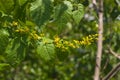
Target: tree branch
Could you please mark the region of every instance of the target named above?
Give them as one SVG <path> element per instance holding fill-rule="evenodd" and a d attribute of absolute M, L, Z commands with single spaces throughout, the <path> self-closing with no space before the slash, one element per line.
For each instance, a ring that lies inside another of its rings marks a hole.
<path fill-rule="evenodd" d="M 115 77 L 115 75 L 120 69 L 120 61 L 109 73 L 101 80 L 110 80 L 110 77 L 111 79 L 114 75 Z"/>
<path fill-rule="evenodd" d="M 102 49 L 102 45 L 103 31 L 103 0 L 98 0 L 98 6 L 99 4 L 98 8 L 99 12 L 98 13 L 99 18 L 98 31 L 98 36 L 99 34 L 98 39 L 97 51 L 96 60 L 96 64 L 95 69 L 94 80 L 100 80 L 100 73 L 101 63 Z M 97 1 L 93 0 L 94 4 L 96 4 L 96 2 Z"/>
<path fill-rule="evenodd" d="M 97 14 L 98 14 L 98 9 L 96 0 L 92 0 L 93 7 Z"/>
<path fill-rule="evenodd" d="M 120 57 L 119 53 L 116 53 L 109 47 L 108 46 L 109 52 L 110 53 L 116 57 L 116 58 L 120 59 Z"/>

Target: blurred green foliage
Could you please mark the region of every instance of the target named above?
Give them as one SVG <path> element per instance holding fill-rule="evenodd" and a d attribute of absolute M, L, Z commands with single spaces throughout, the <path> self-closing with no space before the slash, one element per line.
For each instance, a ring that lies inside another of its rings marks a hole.
<path fill-rule="evenodd" d="M 54 36 L 57 35 L 61 38 L 61 43 L 65 40 L 69 41 L 76 40 L 82 40 L 82 37 L 97 33 L 98 23 L 98 19 L 96 13 L 93 9 L 91 5 L 91 1 L 87 0 L 9 0 L 3 1 L 5 0 L 0 0 L 0 80 L 92 80 L 94 72 L 95 62 L 96 49 L 97 49 L 96 42 L 90 45 L 80 45 L 79 48 L 71 48 L 64 52 L 58 48 L 54 44 Z M 107 48 L 107 44 L 116 52 L 120 53 L 120 46 L 119 48 L 120 40 L 120 4 L 119 0 L 104 0 L 104 34 L 103 49 L 102 66 L 101 77 L 105 76 L 119 60 L 118 61 L 115 57 L 108 53 Z M 118 75 L 114 76 L 112 80 L 119 80 L 120 75 L 118 72 Z"/>

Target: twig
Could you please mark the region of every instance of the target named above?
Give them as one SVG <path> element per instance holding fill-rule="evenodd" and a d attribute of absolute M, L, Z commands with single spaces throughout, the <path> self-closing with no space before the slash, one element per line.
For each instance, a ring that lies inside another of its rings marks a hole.
<path fill-rule="evenodd" d="M 120 55 L 117 54 L 119 53 L 115 53 L 109 46 L 108 48 L 110 53 L 116 57 L 116 58 L 120 59 Z"/>
<path fill-rule="evenodd" d="M 109 73 L 101 80 L 110 80 L 110 77 L 111 79 L 114 75 L 115 77 L 115 75 L 120 69 L 120 61 Z"/>
<path fill-rule="evenodd" d="M 108 57 L 103 68 L 104 71 L 107 67 L 109 62 L 109 58 Z"/>
<path fill-rule="evenodd" d="M 93 7 L 97 14 L 98 14 L 98 9 L 96 0 L 92 0 Z"/>

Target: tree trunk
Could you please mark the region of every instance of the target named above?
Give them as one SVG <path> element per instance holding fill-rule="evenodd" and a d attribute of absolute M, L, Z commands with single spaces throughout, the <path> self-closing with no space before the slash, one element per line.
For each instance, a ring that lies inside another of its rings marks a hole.
<path fill-rule="evenodd" d="M 100 74 L 101 62 L 102 50 L 102 46 L 103 32 L 103 0 L 98 0 L 98 14 L 99 18 L 98 27 L 98 41 L 97 50 L 96 61 L 95 72 L 94 76 L 94 80 L 100 80 Z"/>

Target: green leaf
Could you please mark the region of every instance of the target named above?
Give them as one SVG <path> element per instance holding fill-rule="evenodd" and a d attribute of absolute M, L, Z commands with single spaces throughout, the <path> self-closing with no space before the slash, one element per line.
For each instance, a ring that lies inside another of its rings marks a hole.
<path fill-rule="evenodd" d="M 6 69 L 6 68 L 10 66 L 9 64 L 5 63 L 0 63 L 0 71 L 2 71 Z"/>
<path fill-rule="evenodd" d="M 20 20 L 24 21 L 29 18 L 29 11 L 30 13 L 29 9 L 30 3 L 28 0 L 26 2 L 26 0 L 22 2 L 18 0 L 14 0 L 14 5 L 15 3 L 14 7 L 14 10 L 12 12 L 13 18 L 17 20 L 19 19 Z"/>
<path fill-rule="evenodd" d="M 64 1 L 64 3 L 67 7 L 67 12 L 70 14 L 72 14 L 73 6 L 73 4 L 69 1 Z"/>
<path fill-rule="evenodd" d="M 73 4 L 72 6 L 71 2 L 67 1 L 64 1 L 55 6 L 53 17 L 53 21 L 50 22 L 51 25 L 55 27 L 57 27 L 57 34 L 60 34 L 64 29 L 65 31 L 66 26 L 67 28 L 67 23 L 72 21 L 72 16 Z"/>
<path fill-rule="evenodd" d="M 69 6 L 67 2 L 67 1 L 64 3 L 62 3 L 56 6 L 54 12 L 55 10 L 54 15 L 54 21 L 51 22 L 51 24 L 52 24 L 59 29 L 57 29 L 58 34 L 59 34 L 64 30 L 65 30 L 66 27 L 68 22 L 70 22 L 72 18 L 71 16 L 72 12 L 71 14 L 72 10 L 72 6 L 71 8 L 72 5 Z"/>
<path fill-rule="evenodd" d="M 6 52 L 6 56 L 7 62 L 11 64 L 11 65 L 15 65 L 18 64 L 24 59 L 25 55 L 26 49 L 25 45 L 21 42 L 19 38 L 12 40 L 11 42 L 7 47 Z"/>
<path fill-rule="evenodd" d="M 37 48 L 37 53 L 41 58 L 42 59 L 46 61 L 47 61 L 51 60 L 55 58 L 55 47 L 53 43 L 50 43 L 53 41 L 49 39 L 44 39 L 42 43 L 41 41 Z"/>
<path fill-rule="evenodd" d="M 74 11 L 73 12 L 73 18 L 76 24 L 79 24 L 80 20 L 83 18 L 84 14 L 84 8 L 82 4 L 78 4 L 77 8 L 78 6 L 78 9 Z"/>
<path fill-rule="evenodd" d="M 27 3 L 27 0 L 18 0 L 20 5 L 22 6 L 26 1 Z"/>
<path fill-rule="evenodd" d="M 60 19 L 58 18 L 62 18 L 61 17 L 67 9 L 68 8 L 63 2 L 61 5 L 60 3 L 57 7 L 56 5 L 54 12 L 55 10 L 54 14 L 55 12 L 54 16 L 55 20 Z"/>
<path fill-rule="evenodd" d="M 7 14 L 8 14 L 13 10 L 14 6 L 14 1 L 12 0 L 0 0 L 0 11 L 2 11 Z"/>
<path fill-rule="evenodd" d="M 9 37 L 9 33 L 4 29 L 1 29 L 0 32 L 0 55 L 2 52 L 3 54 L 9 42 L 8 35 Z"/>
<path fill-rule="evenodd" d="M 25 25 L 29 27 L 34 28 L 36 26 L 35 23 L 32 22 L 27 20 Z"/>
<path fill-rule="evenodd" d="M 36 0 L 34 3 L 32 3 L 32 7 L 31 7 L 31 14 L 33 21 L 38 25 L 40 26 L 46 23 L 45 22 L 47 22 L 50 18 L 52 13 L 52 9 L 54 8 L 51 5 L 52 5 L 51 0 Z M 41 4 L 35 4 L 36 2 Z M 34 4 L 35 4 L 35 5 Z"/>

